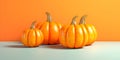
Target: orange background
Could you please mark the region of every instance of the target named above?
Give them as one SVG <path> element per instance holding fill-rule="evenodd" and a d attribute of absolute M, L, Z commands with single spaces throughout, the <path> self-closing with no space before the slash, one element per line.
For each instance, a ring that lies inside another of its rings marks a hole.
<path fill-rule="evenodd" d="M 97 40 L 111 41 L 112 40 L 116 41 L 120 40 L 119 33 L 120 35 L 120 27 L 119 29 L 120 23 L 120 0 L 0 0 L 0 40 L 3 41 L 13 41 L 20 40 L 21 35 L 24 30 L 29 27 L 32 21 L 37 20 L 38 22 L 42 22 L 46 21 L 46 17 L 45 12 L 47 11 L 51 13 L 52 17 L 52 18 L 55 22 L 59 22 L 63 24 L 70 24 L 72 17 L 76 15 L 80 17 L 78 18 L 77 19 L 78 22 L 79 20 L 82 15 L 87 14 L 88 16 L 86 21 L 90 24 L 94 24 L 98 32 L 98 38 Z"/>

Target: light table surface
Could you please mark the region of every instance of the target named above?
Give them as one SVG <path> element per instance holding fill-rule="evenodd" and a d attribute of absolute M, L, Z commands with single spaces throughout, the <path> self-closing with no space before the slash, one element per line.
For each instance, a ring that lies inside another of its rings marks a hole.
<path fill-rule="evenodd" d="M 78 49 L 66 49 L 64 48 L 60 45 L 42 45 L 38 47 L 34 48 L 27 48 L 23 46 L 20 42 L 0 42 L 0 60 L 120 60 L 120 42 L 96 42 L 91 46 L 85 46 L 84 48 Z"/>

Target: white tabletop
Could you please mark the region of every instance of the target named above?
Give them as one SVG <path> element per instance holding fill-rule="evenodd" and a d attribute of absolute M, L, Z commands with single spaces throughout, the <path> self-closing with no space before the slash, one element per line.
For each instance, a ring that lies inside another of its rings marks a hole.
<path fill-rule="evenodd" d="M 120 42 L 96 42 L 91 46 L 85 46 L 84 48 L 78 49 L 68 49 L 64 48 L 60 45 L 44 45 L 34 48 L 27 48 L 23 46 L 20 42 L 0 42 L 0 60 L 120 60 Z"/>

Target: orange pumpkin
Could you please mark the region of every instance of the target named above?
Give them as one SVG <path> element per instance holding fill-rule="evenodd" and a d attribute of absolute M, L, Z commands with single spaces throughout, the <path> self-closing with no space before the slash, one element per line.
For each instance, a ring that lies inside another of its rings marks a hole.
<path fill-rule="evenodd" d="M 35 22 L 37 21 L 34 21 L 31 26 L 30 29 L 25 30 L 22 36 L 22 40 L 21 38 L 23 44 L 25 45 L 23 46 L 31 47 L 35 47 L 40 45 L 41 44 L 42 44 L 44 38 L 42 32 L 38 29 L 35 28 Z"/>
<path fill-rule="evenodd" d="M 59 42 L 59 32 L 62 26 L 61 24 L 53 22 L 49 13 L 47 12 L 46 11 L 47 17 L 47 21 L 43 23 L 40 23 L 36 25 L 36 28 L 38 28 L 43 32 L 44 38 L 43 44 L 58 44 Z"/>
<path fill-rule="evenodd" d="M 86 41 L 84 39 L 84 34 L 82 28 L 83 27 L 78 24 L 76 24 L 75 18 L 78 16 L 76 16 L 72 19 L 72 23 L 68 26 L 63 27 L 60 32 L 59 41 L 60 39 L 60 45 L 61 43 L 64 47 L 71 48 L 82 48 L 86 43 Z"/>
<path fill-rule="evenodd" d="M 94 43 L 95 39 L 96 41 L 97 36 L 97 32 L 95 27 L 93 26 L 95 25 L 90 24 L 86 24 L 85 19 L 85 17 L 88 15 L 84 15 L 84 17 L 83 15 L 80 21 L 79 25 L 83 27 L 81 28 L 84 28 L 85 37 L 84 35 L 85 39 L 86 41 L 87 39 L 87 43 L 84 45 L 92 45 L 90 44 Z"/>

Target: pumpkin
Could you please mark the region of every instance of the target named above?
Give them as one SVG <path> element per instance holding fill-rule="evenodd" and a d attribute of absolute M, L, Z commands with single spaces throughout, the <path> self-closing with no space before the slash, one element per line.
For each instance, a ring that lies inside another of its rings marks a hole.
<path fill-rule="evenodd" d="M 83 27 L 78 24 L 76 24 L 76 20 L 75 20 L 77 16 L 75 16 L 74 18 L 73 16 L 72 23 L 70 25 L 66 26 L 65 26 L 61 29 L 59 38 L 60 42 L 60 44 L 64 46 L 64 47 L 71 48 L 82 48 L 86 43 L 86 41 L 84 39 L 84 33 L 82 28 Z"/>
<path fill-rule="evenodd" d="M 43 33 L 44 37 L 43 45 L 44 44 L 58 44 L 59 42 L 59 32 L 62 26 L 60 23 L 53 22 L 51 17 L 50 13 L 46 12 L 47 17 L 47 21 L 43 23 L 38 23 L 36 26 L 36 28 L 40 29 Z"/>
<path fill-rule="evenodd" d="M 41 44 L 42 44 L 44 37 L 41 31 L 40 30 L 35 28 L 35 25 L 36 21 L 34 21 L 31 25 L 30 29 L 25 30 L 22 36 L 22 40 L 21 38 L 23 44 L 25 45 L 23 46 L 32 47 L 36 47 L 40 45 Z"/>
<path fill-rule="evenodd" d="M 91 24 L 86 24 L 86 23 L 85 19 L 87 15 L 83 15 L 85 16 L 82 16 L 80 21 L 79 24 L 79 25 L 83 26 L 81 27 L 85 29 L 84 30 L 85 36 L 84 35 L 85 39 L 86 41 L 87 39 L 87 43 L 85 45 L 89 46 L 90 45 L 93 43 L 94 43 L 95 39 L 96 41 L 97 36 L 97 32 L 95 26 Z"/>

